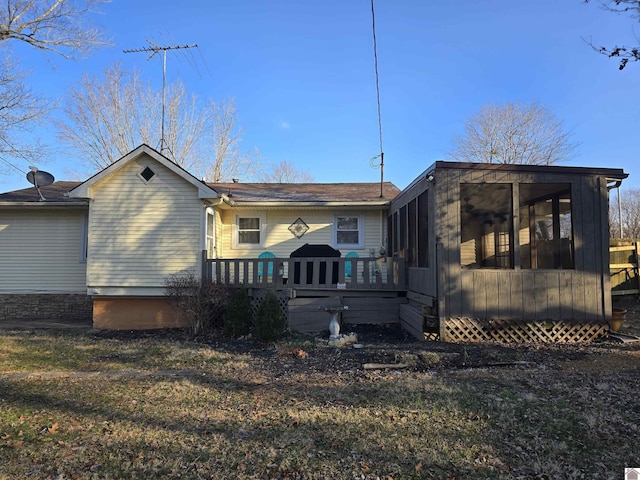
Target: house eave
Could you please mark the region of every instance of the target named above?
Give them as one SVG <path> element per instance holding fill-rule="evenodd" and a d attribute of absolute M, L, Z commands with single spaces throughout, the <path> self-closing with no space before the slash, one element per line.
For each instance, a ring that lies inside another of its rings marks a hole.
<path fill-rule="evenodd" d="M 17 207 L 24 208 L 36 208 L 40 209 L 51 208 L 85 208 L 89 206 L 89 201 L 85 201 L 79 200 L 80 201 L 66 202 L 47 201 L 37 202 L 0 202 L 0 208 L 13 208 Z"/>
<path fill-rule="evenodd" d="M 532 173 L 544 173 L 561 174 L 580 175 L 601 176 L 609 179 L 622 180 L 626 179 L 629 174 L 625 173 L 623 169 L 599 167 L 588 167 L 557 165 L 540 165 L 518 164 L 484 163 L 456 162 L 439 160 L 435 162 L 435 170 L 448 169 L 471 170 L 481 170 L 509 172 Z"/>
<path fill-rule="evenodd" d="M 373 209 L 378 210 L 382 208 L 387 208 L 391 205 L 389 201 L 377 202 L 291 202 L 236 202 L 231 198 L 225 198 L 225 202 L 220 206 L 224 208 L 265 209 L 296 209 L 303 208 L 307 209 L 320 208 L 324 209 L 329 208 L 342 208 Z"/>

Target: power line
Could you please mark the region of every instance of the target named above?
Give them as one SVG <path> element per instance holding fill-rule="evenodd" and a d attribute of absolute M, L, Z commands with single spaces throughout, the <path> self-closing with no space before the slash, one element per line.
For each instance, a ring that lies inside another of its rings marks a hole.
<path fill-rule="evenodd" d="M 374 0 L 371 0 L 372 29 L 373 37 L 373 45 L 374 61 L 377 107 L 378 123 L 380 150 L 380 171 L 381 175 L 380 180 L 380 197 L 383 197 L 384 171 L 384 154 L 383 150 L 381 112 L 380 92 L 379 83 L 378 63 L 377 52 L 377 46 L 375 22 Z"/>
<path fill-rule="evenodd" d="M 163 52 L 163 70 L 162 93 L 162 109 L 160 151 L 161 154 L 167 148 L 165 145 L 165 137 L 164 133 L 165 117 L 166 79 L 166 51 L 171 50 L 186 49 L 197 48 L 198 44 L 190 45 L 160 46 L 153 44 L 149 42 L 151 46 L 134 49 L 123 50 L 123 53 L 151 53 L 151 55 L 146 59 L 149 60 L 156 54 L 161 51 Z"/>

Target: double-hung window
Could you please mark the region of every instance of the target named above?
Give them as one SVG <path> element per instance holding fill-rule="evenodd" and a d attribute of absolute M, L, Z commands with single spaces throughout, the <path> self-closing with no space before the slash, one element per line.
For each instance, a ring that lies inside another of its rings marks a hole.
<path fill-rule="evenodd" d="M 355 215 L 336 215 L 334 219 L 334 244 L 336 248 L 363 248 L 364 244 L 364 221 L 362 217 Z"/>
<path fill-rule="evenodd" d="M 236 218 L 234 241 L 235 247 L 259 247 L 263 245 L 264 241 L 264 229 L 265 221 L 263 215 L 238 215 Z"/>

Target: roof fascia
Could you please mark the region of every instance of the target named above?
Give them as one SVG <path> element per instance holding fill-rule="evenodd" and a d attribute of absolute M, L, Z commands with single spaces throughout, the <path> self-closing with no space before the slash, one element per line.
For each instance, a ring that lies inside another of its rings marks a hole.
<path fill-rule="evenodd" d="M 225 198 L 224 204 L 233 208 L 296 208 L 354 208 L 367 209 L 365 208 L 377 209 L 389 207 L 391 201 L 377 202 L 292 202 L 238 202 Z"/>
<path fill-rule="evenodd" d="M 45 202 L 0 202 L 0 208 L 9 208 L 13 207 L 30 208 L 84 208 L 90 205 L 88 201 L 60 202 L 55 202 L 47 201 Z"/>
<path fill-rule="evenodd" d="M 535 173 L 568 174 L 581 175 L 604 176 L 608 178 L 622 180 L 627 178 L 629 174 L 625 173 L 623 169 L 609 168 L 553 165 L 504 164 L 490 163 L 452 162 L 439 160 L 435 162 L 436 169 L 483 170 L 490 170 Z"/>

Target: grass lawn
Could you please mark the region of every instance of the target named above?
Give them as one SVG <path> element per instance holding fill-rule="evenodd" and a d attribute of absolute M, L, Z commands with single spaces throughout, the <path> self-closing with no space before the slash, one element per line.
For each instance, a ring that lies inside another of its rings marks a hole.
<path fill-rule="evenodd" d="M 0 479 L 27 478 L 71 479 L 76 478 L 312 478 L 325 479 L 479 478 L 622 479 L 625 466 L 640 466 L 640 346 L 591 352 L 569 358 L 540 346 L 535 365 L 526 367 L 460 368 L 434 359 L 446 357 L 442 352 L 430 355 L 430 367 L 395 370 L 365 370 L 343 351 L 301 339 L 263 347 L 197 343 L 175 336 L 102 337 L 72 330 L 64 331 L 0 331 Z M 418 347 L 427 351 L 438 344 L 425 343 Z M 325 356 L 327 361 L 320 368 L 315 359 Z M 516 358 L 527 359 L 526 351 Z"/>

